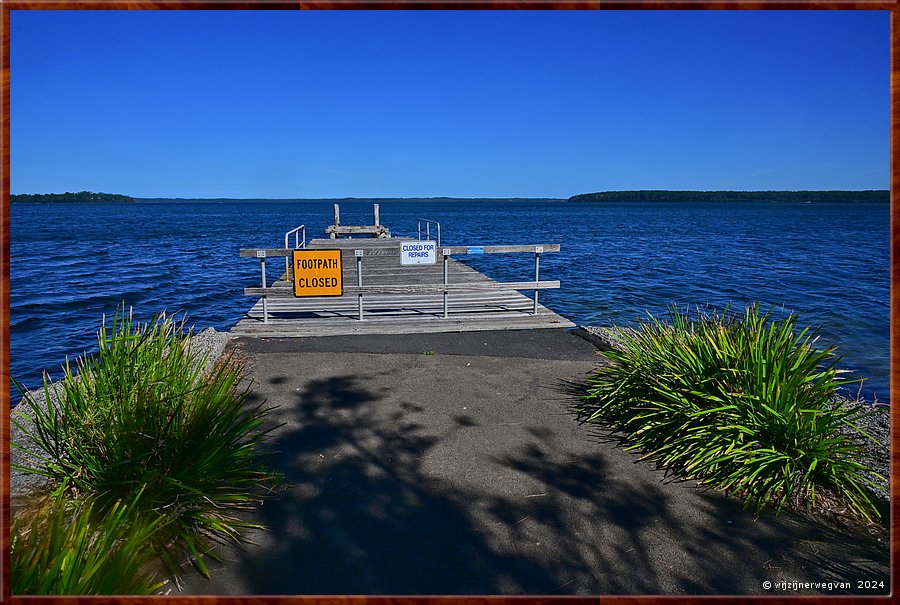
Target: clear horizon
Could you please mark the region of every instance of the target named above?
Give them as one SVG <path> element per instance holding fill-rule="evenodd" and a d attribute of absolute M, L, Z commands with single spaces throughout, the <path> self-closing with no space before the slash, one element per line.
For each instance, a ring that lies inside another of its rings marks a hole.
<path fill-rule="evenodd" d="M 582 193 L 635 190 L 712 191 L 889 190 L 889 11 L 15 11 L 10 16 L 11 190 L 13 194 L 90 191 L 123 194 L 138 198 L 326 199 L 357 198 L 565 198 Z"/>

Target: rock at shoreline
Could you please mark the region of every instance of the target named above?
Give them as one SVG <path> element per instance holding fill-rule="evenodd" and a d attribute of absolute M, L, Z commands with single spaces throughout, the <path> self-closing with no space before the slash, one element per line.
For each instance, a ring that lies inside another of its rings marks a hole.
<path fill-rule="evenodd" d="M 592 343 L 601 351 L 618 350 L 622 348 L 622 338 L 621 334 L 624 332 L 632 332 L 627 328 L 621 328 L 610 326 L 579 326 L 574 333 Z"/>
<path fill-rule="evenodd" d="M 885 404 L 869 404 L 865 402 L 845 399 L 844 405 L 858 410 L 866 414 L 856 420 L 855 424 L 875 440 L 866 438 L 848 428 L 843 433 L 855 439 L 860 443 L 862 450 L 857 461 L 880 475 L 885 479 L 869 476 L 870 480 L 878 484 L 879 488 L 872 488 L 876 495 L 884 501 L 889 501 L 890 451 L 890 406 Z"/>

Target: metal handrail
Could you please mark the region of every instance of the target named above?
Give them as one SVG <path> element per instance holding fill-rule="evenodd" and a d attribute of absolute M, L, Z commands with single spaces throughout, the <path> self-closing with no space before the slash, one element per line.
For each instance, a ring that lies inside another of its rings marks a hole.
<path fill-rule="evenodd" d="M 441 230 L 440 223 L 437 221 L 426 219 L 417 219 L 417 232 L 418 240 L 422 240 L 422 224 L 425 224 L 426 239 L 431 240 L 430 225 L 434 223 L 437 227 L 437 246 L 441 247 Z"/>
<path fill-rule="evenodd" d="M 300 248 L 306 248 L 306 231 L 305 224 L 297 227 L 285 233 L 284 242 L 284 246 L 287 250 L 289 246 L 289 236 L 294 233 L 295 239 L 295 249 Z M 291 262 L 289 257 L 285 257 L 285 269 L 286 273 L 290 273 L 291 266 L 290 265 Z M 300 233 L 302 230 L 302 243 L 300 239 Z"/>
<path fill-rule="evenodd" d="M 289 235 L 294 234 L 295 236 L 295 244 L 294 248 L 306 248 L 306 230 L 305 225 L 301 225 L 285 233 L 285 248 L 289 248 Z M 302 244 L 300 238 L 300 233 L 302 230 Z"/>
<path fill-rule="evenodd" d="M 443 285 L 444 318 L 449 317 L 449 290 L 464 290 L 471 284 L 459 284 L 463 288 L 449 287 L 449 260 L 452 255 L 474 255 L 504 253 L 533 253 L 535 257 L 534 274 L 534 281 L 524 282 L 498 282 L 489 287 L 507 287 L 534 291 L 532 315 L 538 313 L 538 293 L 540 289 L 561 287 L 559 281 L 540 281 L 540 256 L 546 252 L 559 252 L 560 244 L 531 244 L 525 245 L 471 246 L 450 246 L 441 248 L 440 253 L 443 258 L 443 284 L 419 285 L 420 292 L 433 290 L 440 292 Z M 291 272 L 290 259 L 293 249 L 286 247 L 289 234 L 305 228 L 301 226 L 287 233 L 285 248 L 252 248 L 240 250 L 240 257 L 254 257 L 260 260 L 261 272 L 261 288 L 245 288 L 245 295 L 261 296 L 263 305 L 263 321 L 268 325 L 267 293 L 272 290 L 272 296 L 283 296 L 288 289 L 279 288 L 268 288 L 266 284 L 266 257 L 286 256 L 287 271 Z M 356 290 L 358 298 L 358 318 L 363 321 L 363 295 L 364 291 L 362 273 L 363 249 L 355 249 L 354 253 L 357 264 L 357 288 L 347 288 L 351 291 Z M 388 286 L 370 286 L 368 290 L 381 292 L 383 288 L 392 289 Z M 297 248 L 301 247 L 298 235 L 294 237 Z M 304 229 L 302 247 L 306 248 L 305 231 Z M 421 222 L 439 223 L 420 218 Z M 426 235 L 430 233 L 426 223 Z M 403 290 L 402 286 L 392 286 Z M 479 281 L 478 288 L 483 285 Z"/>

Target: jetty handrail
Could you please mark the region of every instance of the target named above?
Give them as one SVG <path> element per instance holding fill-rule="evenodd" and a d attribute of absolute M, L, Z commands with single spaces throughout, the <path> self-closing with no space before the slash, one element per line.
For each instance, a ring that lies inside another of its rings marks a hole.
<path fill-rule="evenodd" d="M 410 293 L 434 293 L 491 290 L 517 290 L 556 289 L 560 288 L 560 280 L 547 280 L 535 282 L 530 281 L 510 282 L 457 282 L 444 284 L 372 285 L 343 285 L 343 291 L 350 293 L 366 293 L 370 294 L 379 293 L 403 294 Z M 256 287 L 250 287 L 244 288 L 244 295 L 251 296 L 293 297 L 293 289 L 289 286 L 275 286 L 266 288 Z"/>
<path fill-rule="evenodd" d="M 295 234 L 295 244 L 294 249 L 302 248 L 306 248 L 306 229 L 305 224 L 297 227 L 285 233 L 285 248 L 289 248 L 289 237 L 291 234 Z M 300 234 L 302 231 L 302 241 L 300 238 Z"/>
<path fill-rule="evenodd" d="M 305 224 L 297 227 L 285 233 L 284 242 L 285 249 L 288 249 L 289 245 L 289 236 L 294 233 L 295 239 L 295 245 L 293 249 L 306 248 L 306 229 Z M 289 275 L 291 269 L 289 255 L 286 255 L 285 262 L 286 267 L 285 270 Z M 300 236 L 301 231 L 302 233 L 302 241 L 301 243 Z"/>
<path fill-rule="evenodd" d="M 342 253 L 349 254 L 352 249 L 356 261 L 357 275 L 357 286 L 346 285 L 343 289 L 347 294 L 356 292 L 358 299 L 358 320 L 363 321 L 363 293 L 443 293 L 443 318 L 449 317 L 448 297 L 450 292 L 502 289 L 511 290 L 533 290 L 533 315 L 538 313 L 538 294 L 541 289 L 560 288 L 560 281 L 540 281 L 540 257 L 543 252 L 560 252 L 560 244 L 532 244 L 528 245 L 465 246 L 439 247 L 439 253 L 443 260 L 443 284 L 377 285 L 363 284 L 362 263 L 366 250 L 348 247 L 342 248 Z M 535 259 L 534 281 L 504 282 L 465 282 L 449 283 L 449 260 L 452 255 L 472 255 L 533 252 Z M 286 248 L 260 248 L 240 249 L 240 257 L 254 257 L 260 259 L 261 273 L 261 288 L 244 288 L 245 295 L 262 297 L 264 323 L 268 323 L 267 296 L 284 297 L 293 295 L 293 289 L 286 286 L 266 287 L 266 261 L 268 257 L 291 256 L 294 249 Z M 288 258 L 285 262 L 290 266 Z"/>
<path fill-rule="evenodd" d="M 539 244 L 535 245 L 507 245 L 485 246 L 448 246 L 439 248 L 439 253 L 444 250 L 449 250 L 449 255 L 486 254 L 507 253 L 519 253 L 526 252 L 539 253 L 560 252 L 560 244 Z M 291 256 L 293 248 L 249 248 L 240 250 L 240 256 L 258 258 L 262 255 L 266 257 L 274 257 Z M 349 247 L 344 249 L 353 251 Z"/>
<path fill-rule="evenodd" d="M 421 219 L 417 219 L 417 239 L 421 241 L 422 239 L 422 224 L 425 223 L 426 240 L 430 240 L 430 225 L 433 224 L 437 226 L 437 246 L 441 246 L 441 227 L 439 222 L 432 220 L 419 218 Z"/>

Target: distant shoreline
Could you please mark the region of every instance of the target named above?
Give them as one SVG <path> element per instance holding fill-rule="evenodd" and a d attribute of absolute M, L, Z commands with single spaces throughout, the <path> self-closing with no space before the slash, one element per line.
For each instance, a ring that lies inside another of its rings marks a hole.
<path fill-rule="evenodd" d="M 747 202 L 784 202 L 817 203 L 890 203 L 890 190 L 862 190 L 858 191 L 842 190 L 813 191 L 809 190 L 797 191 L 683 191 L 661 190 L 641 190 L 639 191 L 612 191 L 581 194 L 567 198 L 572 202 Z"/>
<path fill-rule="evenodd" d="M 76 192 L 78 193 L 69 192 L 58 194 L 14 194 L 10 195 L 10 204 L 29 203 L 78 203 L 82 202 L 121 203 L 135 203 L 135 198 L 121 194 L 115 194 L 86 191 Z"/>
<path fill-rule="evenodd" d="M 86 192 L 59 194 L 32 194 L 10 195 L 11 204 L 30 203 L 77 203 L 81 202 L 128 203 L 174 203 L 273 202 L 324 203 L 360 202 L 373 203 L 442 203 L 453 202 L 544 203 L 571 202 L 575 203 L 596 202 L 612 203 L 655 202 L 713 202 L 717 203 L 736 202 L 849 203 L 890 203 L 890 190 L 768 191 L 702 191 L 641 190 L 637 191 L 610 191 L 579 194 L 568 198 L 526 197 L 385 197 L 299 198 L 238 198 L 132 197 L 124 195 Z"/>

